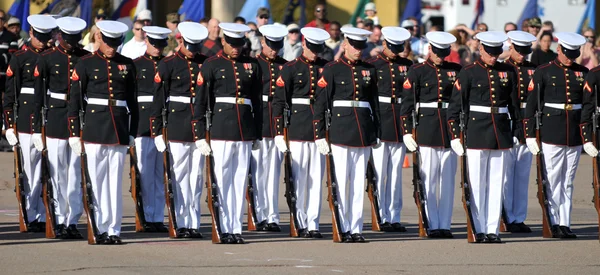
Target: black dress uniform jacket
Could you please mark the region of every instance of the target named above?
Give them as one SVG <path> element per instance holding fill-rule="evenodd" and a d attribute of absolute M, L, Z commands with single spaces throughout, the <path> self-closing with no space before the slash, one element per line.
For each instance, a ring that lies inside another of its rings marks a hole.
<path fill-rule="evenodd" d="M 46 96 L 47 113 L 46 120 L 46 136 L 51 138 L 68 139 L 70 135 L 69 127 L 67 122 L 68 104 L 68 98 L 71 86 L 71 75 L 76 65 L 83 56 L 90 54 L 89 52 L 80 48 L 74 48 L 68 51 L 60 45 L 52 49 L 47 50 L 40 55 L 37 65 L 34 70 L 35 82 L 35 108 L 33 122 L 33 130 L 36 134 L 41 132 L 42 120 L 41 116 L 44 103 L 44 96 Z M 47 92 L 63 95 L 63 99 L 52 97 Z"/>
<path fill-rule="evenodd" d="M 315 93 L 317 89 L 317 82 L 321 75 L 324 67 L 327 63 L 327 61 L 318 57 L 313 61 L 308 60 L 303 54 L 301 56 L 291 61 L 284 66 L 276 83 L 277 87 L 273 101 L 273 118 L 276 128 L 276 135 L 283 135 L 284 122 L 283 118 L 283 114 L 286 104 L 290 109 L 291 113 L 288 131 L 288 139 L 291 141 L 315 141 L 315 129 L 313 125 L 314 115 L 314 111 L 313 107 L 314 103 Z M 292 98 L 299 98 L 311 101 L 309 105 L 292 103 Z"/>
<path fill-rule="evenodd" d="M 29 134 L 33 133 L 33 115 L 35 108 L 35 97 L 33 93 L 29 94 L 21 94 L 21 88 L 29 88 L 33 90 L 35 82 L 34 76 L 34 72 L 39 56 L 43 49 L 35 49 L 28 44 L 24 49 L 18 51 L 13 54 L 6 72 L 7 77 L 6 82 L 6 86 L 3 105 L 5 124 L 8 128 L 14 128 L 14 120 L 13 105 L 16 101 L 18 105 L 17 132 Z"/>
<path fill-rule="evenodd" d="M 135 69 L 132 60 L 117 53 L 111 59 L 98 50 L 94 53 L 83 57 L 75 67 L 71 78 L 72 82 L 71 92 L 69 100 L 68 117 L 70 136 L 75 137 L 80 135 L 79 109 L 83 107 L 85 111 L 83 135 L 82 140 L 86 142 L 107 145 L 129 145 L 129 136 L 135 136 L 137 131 L 138 111 L 136 98 Z M 84 103 L 81 107 L 81 96 L 87 99 L 103 99 L 108 100 L 109 106 Z M 115 106 L 117 100 L 126 101 L 127 107 Z"/>
<path fill-rule="evenodd" d="M 262 76 L 262 85 L 263 89 L 262 94 L 264 96 L 268 96 L 268 101 L 262 100 L 263 116 L 262 137 L 273 138 L 275 135 L 275 126 L 272 119 L 272 103 L 276 88 L 276 80 L 278 77 L 283 66 L 287 61 L 278 55 L 273 59 L 268 58 L 262 53 L 256 57 L 261 68 Z"/>
<path fill-rule="evenodd" d="M 452 94 L 452 90 L 457 77 L 461 69 L 461 65 L 450 62 L 444 62 L 440 65 L 436 65 L 428 59 L 428 60 L 422 63 L 413 65 L 409 70 L 407 78 L 403 85 L 402 100 L 400 115 L 399 126 L 402 130 L 402 135 L 407 134 L 411 134 L 413 129 L 413 123 L 412 112 L 415 108 L 415 101 L 418 103 L 437 103 L 439 107 L 435 108 L 422 107 L 417 110 L 418 123 L 416 140 L 418 144 L 428 147 L 449 148 L 451 138 L 448 133 L 447 126 L 446 110 L 442 106 L 448 103 Z"/>
<path fill-rule="evenodd" d="M 528 96 L 524 122 L 525 128 L 525 133 L 527 138 L 535 138 L 536 121 L 534 116 L 538 108 L 538 86 L 541 91 L 540 98 L 542 115 L 542 125 L 540 129 L 541 141 L 545 143 L 556 145 L 577 146 L 582 144 L 579 128 L 581 120 L 581 109 L 575 110 L 570 110 L 571 104 L 582 104 L 583 89 L 584 81 L 588 71 L 587 68 L 575 63 L 568 67 L 563 65 L 557 59 L 552 62 L 538 67 L 535 72 L 532 80 L 528 86 L 529 95 Z M 547 103 L 567 104 L 567 110 L 556 109 L 547 106 L 543 106 Z"/>
<path fill-rule="evenodd" d="M 512 66 L 498 62 L 491 66 L 486 64 L 482 60 L 478 60 L 474 64 L 464 67 L 459 74 L 454 86 L 447 111 L 448 121 L 448 129 L 452 139 L 460 138 L 459 117 L 461 110 L 461 101 L 464 105 L 466 133 L 467 138 L 466 145 L 468 149 L 510 149 L 513 145 L 513 138 L 521 128 L 522 119 L 516 108 L 518 101 L 516 85 L 517 84 L 515 72 Z M 479 106 L 494 107 L 493 110 L 498 107 L 507 107 L 509 113 L 489 113 L 470 111 L 471 106 Z"/>
<path fill-rule="evenodd" d="M 202 65 L 207 58 L 199 53 L 189 59 L 180 51 L 172 55 L 165 58 L 159 63 L 156 74 L 154 78 L 154 102 L 152 106 L 151 116 L 150 121 L 152 138 L 162 134 L 163 121 L 161 113 L 166 99 L 167 101 L 167 133 L 169 141 L 184 142 L 193 142 L 193 132 L 191 128 L 191 123 L 194 113 L 193 104 L 194 96 L 196 95 L 197 81 Z M 190 99 L 186 103 L 170 100 L 169 97 L 182 97 Z"/>
<path fill-rule="evenodd" d="M 518 63 L 510 58 L 504 63 L 511 65 L 515 68 L 516 73 L 518 77 L 517 84 L 518 94 L 519 100 L 519 104 L 518 108 L 522 118 L 525 118 L 525 109 L 527 101 L 528 95 L 527 89 L 528 85 L 533 77 L 535 70 L 536 66 L 532 63 L 524 59 L 522 63 Z M 524 132 L 519 131 L 516 136 L 521 144 L 525 144 L 525 136 Z"/>
<path fill-rule="evenodd" d="M 593 124 L 592 126 L 593 119 L 592 117 L 597 108 L 600 104 L 598 104 L 598 97 L 597 93 L 600 85 L 600 66 L 598 66 L 589 71 L 586 77 L 584 86 L 583 97 L 583 105 L 581 117 L 580 130 L 583 143 L 593 142 L 592 135 L 593 131 L 597 131 L 597 129 L 593 129 Z M 600 124 L 600 121 L 596 122 Z"/>
<path fill-rule="evenodd" d="M 263 121 L 262 106 L 262 73 L 257 60 L 250 57 L 243 56 L 233 59 L 222 52 L 208 59 L 202 68 L 198 81 L 199 90 L 196 96 L 196 102 L 194 107 L 195 117 L 193 123 L 195 140 L 204 139 L 206 134 L 206 111 L 209 103 L 213 113 L 212 118 L 211 138 L 216 140 L 237 141 L 252 141 L 261 139 Z M 215 102 L 215 98 L 219 97 L 235 98 L 238 104 Z M 249 98 L 251 105 L 245 104 Z"/>
<path fill-rule="evenodd" d="M 157 67 L 157 63 L 163 58 L 160 55 L 156 57 L 146 54 L 142 55 L 134 60 L 136 70 L 137 90 L 138 99 L 141 96 L 153 96 L 154 88 L 154 76 L 156 75 Z M 150 126 L 150 122 L 152 102 L 138 102 L 139 121 L 138 126 L 137 137 L 147 137 L 151 136 Z"/>
<path fill-rule="evenodd" d="M 392 100 L 385 102 L 379 101 L 379 115 L 381 127 L 381 140 L 389 142 L 403 142 L 401 131 L 399 127 L 400 115 L 400 101 L 403 81 L 404 83 L 408 70 L 413 63 L 410 59 L 400 58 L 396 58 L 392 59 L 382 54 L 381 54 L 366 61 L 375 67 L 377 76 L 378 96 L 383 97 L 390 97 Z"/>
<path fill-rule="evenodd" d="M 4 92 L 5 89 L 6 73 L 11 56 L 14 53 L 18 50 L 18 37 L 5 29 L 0 34 L 0 93 Z"/>
<path fill-rule="evenodd" d="M 323 70 L 323 74 L 317 83 L 318 89 L 316 95 L 315 113 L 314 117 L 315 139 L 325 138 L 325 116 L 327 108 L 332 110 L 332 117 L 329 135 L 329 143 L 339 145 L 353 147 L 364 147 L 374 145 L 380 136 L 377 83 L 377 73 L 374 66 L 361 60 L 353 62 L 344 56 L 336 61 L 328 63 Z M 354 101 L 352 102 L 365 101 L 370 102 L 370 108 L 354 107 L 333 107 L 335 100 Z"/>

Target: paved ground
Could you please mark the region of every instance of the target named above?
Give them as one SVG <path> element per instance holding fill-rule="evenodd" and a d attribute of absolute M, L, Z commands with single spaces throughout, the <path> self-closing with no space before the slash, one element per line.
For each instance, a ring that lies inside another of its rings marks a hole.
<path fill-rule="evenodd" d="M 365 236 L 371 242 L 366 244 L 334 244 L 331 240 L 331 217 L 324 194 L 321 221 L 321 228 L 326 238 L 322 240 L 305 240 L 289 238 L 287 224 L 289 217 L 284 199 L 279 199 L 284 231 L 280 233 L 244 233 L 248 245 L 213 245 L 208 238 L 194 241 L 180 240 L 171 240 L 165 235 L 142 233 L 134 233 L 133 204 L 128 190 L 129 186 L 128 176 L 124 174 L 123 196 L 124 204 L 123 237 L 126 243 L 121 246 L 89 246 L 86 241 L 62 241 L 45 239 L 43 234 L 18 233 L 17 205 L 13 190 L 14 184 L 12 177 L 12 153 L 0 153 L 0 262 L 1 274 L 31 273 L 68 274 L 161 274 L 169 273 L 188 274 L 305 274 L 309 273 L 316 274 L 452 274 L 477 272 L 483 274 L 599 274 L 600 244 L 598 240 L 598 217 L 591 202 L 591 158 L 583 156 L 575 184 L 573 214 L 573 228 L 579 239 L 566 241 L 540 238 L 541 212 L 535 196 L 534 176 L 532 172 L 529 196 L 529 217 L 527 221 L 535 231 L 531 234 L 501 234 L 505 244 L 467 244 L 465 232 L 465 216 L 460 199 L 460 189 L 456 189 L 453 224 L 456 239 L 446 240 L 431 240 L 418 238 L 416 209 L 412 198 L 411 169 L 404 169 L 404 174 L 402 222 L 408 227 L 408 233 L 382 233 L 370 231 L 370 224 L 365 224 Z M 205 235 L 210 236 L 209 216 L 204 214 L 202 230 Z M 369 208 L 365 200 L 365 221 L 370 223 Z M 203 212 L 208 213 L 205 206 Z"/>

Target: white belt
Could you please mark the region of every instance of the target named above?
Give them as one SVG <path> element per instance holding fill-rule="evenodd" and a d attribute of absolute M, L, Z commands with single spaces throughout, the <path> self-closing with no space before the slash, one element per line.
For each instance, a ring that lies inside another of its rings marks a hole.
<path fill-rule="evenodd" d="M 401 101 L 401 99 L 399 98 L 395 98 L 382 96 L 378 96 L 378 98 L 379 102 L 384 103 L 400 103 Z"/>
<path fill-rule="evenodd" d="M 250 99 L 246 98 L 227 97 L 216 97 L 215 100 L 216 103 L 224 103 L 237 104 L 252 105 L 252 103 Z"/>
<path fill-rule="evenodd" d="M 526 109 L 527 103 L 523 102 L 521 103 L 520 104 L 520 108 L 524 109 L 525 107 Z"/>
<path fill-rule="evenodd" d="M 153 102 L 153 96 L 139 96 L 138 95 L 137 100 L 139 103 L 146 102 Z"/>
<path fill-rule="evenodd" d="M 29 94 L 33 95 L 34 93 L 34 88 L 23 87 L 22 89 L 21 87 L 20 94 Z"/>
<path fill-rule="evenodd" d="M 9 45 L 6 45 L 2 44 L 1 46 L 0 44 L 0 49 L 8 49 L 9 47 Z"/>
<path fill-rule="evenodd" d="M 67 100 L 67 94 L 51 92 L 52 91 L 48 91 L 48 93 L 50 96 L 52 98 L 65 101 Z"/>
<path fill-rule="evenodd" d="M 87 101 L 88 104 L 97 105 L 110 106 L 127 107 L 127 102 L 124 100 L 105 99 L 95 98 L 88 98 Z"/>
<path fill-rule="evenodd" d="M 291 100 L 292 104 L 306 105 L 310 105 L 311 104 L 311 100 L 308 98 L 292 98 Z"/>
<path fill-rule="evenodd" d="M 478 106 L 470 106 L 470 111 L 486 113 L 499 113 L 503 114 L 508 113 L 508 108 L 506 107 L 498 107 Z"/>
<path fill-rule="evenodd" d="M 582 109 L 582 104 L 571 104 L 553 103 L 544 103 L 544 106 L 556 109 L 567 110 L 578 110 Z"/>
<path fill-rule="evenodd" d="M 419 102 L 418 104 L 417 102 L 417 108 L 437 108 L 445 109 L 448 107 L 449 103 L 447 102 L 431 102 L 423 103 Z"/>
<path fill-rule="evenodd" d="M 171 102 L 175 102 L 187 104 L 193 104 L 195 100 L 195 98 L 193 98 L 185 96 L 169 96 L 168 99 Z"/>
<path fill-rule="evenodd" d="M 268 102 L 269 100 L 269 96 L 267 95 L 262 95 L 262 101 L 264 102 Z"/>
<path fill-rule="evenodd" d="M 371 108 L 370 103 L 366 101 L 361 101 L 343 100 L 337 100 L 333 102 L 333 107 L 350 107 Z"/>

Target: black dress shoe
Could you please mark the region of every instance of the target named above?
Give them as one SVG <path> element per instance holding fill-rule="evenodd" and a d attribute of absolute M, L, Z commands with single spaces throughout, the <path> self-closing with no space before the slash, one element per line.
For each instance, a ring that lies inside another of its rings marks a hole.
<path fill-rule="evenodd" d="M 552 237 L 553 238 L 564 238 L 564 233 L 561 229 L 559 225 L 554 225 L 551 227 Z"/>
<path fill-rule="evenodd" d="M 228 233 L 222 233 L 220 237 L 221 244 L 235 244 L 236 242 L 236 241 L 233 235 Z"/>
<path fill-rule="evenodd" d="M 386 223 L 380 224 L 380 227 L 381 231 L 386 232 L 393 232 L 395 231 L 391 224 L 388 222 L 384 222 Z"/>
<path fill-rule="evenodd" d="M 561 230 L 564 236 L 560 238 L 567 239 L 577 238 L 576 234 L 573 233 L 569 227 L 565 226 L 560 226 L 560 230 Z"/>
<path fill-rule="evenodd" d="M 351 239 L 352 238 L 354 242 L 361 243 L 365 243 L 367 242 L 363 236 L 363 235 L 359 233 L 355 233 L 351 235 Z"/>
<path fill-rule="evenodd" d="M 156 222 L 155 224 L 154 222 L 154 227 L 155 227 L 157 232 L 160 232 L 165 233 L 169 231 L 169 229 L 161 222 Z"/>
<path fill-rule="evenodd" d="M 67 230 L 67 226 L 63 224 L 59 224 L 56 228 L 56 238 L 59 239 L 68 239 L 69 237 L 68 231 Z"/>
<path fill-rule="evenodd" d="M 82 235 L 77 228 L 78 227 L 74 224 L 70 225 L 66 228 L 66 230 L 67 234 L 69 239 L 83 239 L 83 237 Z"/>
<path fill-rule="evenodd" d="M 143 232 L 153 233 L 158 231 L 157 230 L 154 223 L 147 223 L 145 224 L 144 224 L 143 228 Z"/>
<path fill-rule="evenodd" d="M 515 225 L 519 228 L 519 232 L 522 233 L 531 233 L 532 231 L 529 226 L 528 226 L 523 222 L 519 222 L 521 223 L 515 223 Z"/>
<path fill-rule="evenodd" d="M 501 239 L 500 238 L 497 234 L 487 234 L 486 237 L 486 242 L 489 243 L 502 243 Z"/>
<path fill-rule="evenodd" d="M 180 228 L 176 230 L 176 238 L 190 238 L 190 233 L 187 228 Z"/>
<path fill-rule="evenodd" d="M 506 231 L 513 233 L 519 233 L 520 231 L 520 227 L 515 223 L 508 223 L 510 224 L 506 224 Z"/>
<path fill-rule="evenodd" d="M 486 237 L 484 233 L 477 233 L 475 236 L 475 242 L 477 243 L 481 243 L 485 241 L 486 239 Z"/>
<path fill-rule="evenodd" d="M 453 238 L 453 235 L 451 231 L 447 229 L 442 229 L 441 231 L 440 229 L 441 237 L 442 238 Z"/>
<path fill-rule="evenodd" d="M 433 229 L 435 230 L 430 230 L 429 235 L 428 233 L 428 238 L 442 238 L 442 232 L 438 229 Z"/>
<path fill-rule="evenodd" d="M 399 223 L 392 223 L 391 225 L 393 228 L 395 232 L 405 232 L 407 231 L 406 228 Z"/>
<path fill-rule="evenodd" d="M 268 223 L 267 226 L 267 231 L 274 232 L 281 232 L 281 230 L 280 226 L 276 223 Z"/>
<path fill-rule="evenodd" d="M 268 224 L 266 220 L 264 220 L 260 222 L 255 225 L 256 227 L 256 231 L 268 231 L 269 227 L 268 228 Z"/>
<path fill-rule="evenodd" d="M 38 225 L 38 230 L 36 232 L 40 233 L 45 232 L 46 224 L 46 222 L 39 222 Z"/>
<path fill-rule="evenodd" d="M 27 232 L 38 232 L 39 222 L 36 220 L 33 221 L 28 223 L 27 226 Z"/>
<path fill-rule="evenodd" d="M 118 245 L 122 244 L 122 239 L 118 236 L 114 235 L 110 235 L 112 236 L 109 236 L 109 238 L 111 242 L 111 244 L 115 244 Z"/>
<path fill-rule="evenodd" d="M 309 233 L 311 238 L 315 238 L 319 239 L 323 238 L 322 234 L 317 230 L 313 230 L 309 231 Z"/>
<path fill-rule="evenodd" d="M 98 244 L 102 244 L 107 245 L 112 244 L 112 241 L 108 235 L 108 233 L 106 232 L 101 234 L 96 237 L 96 243 Z"/>
<path fill-rule="evenodd" d="M 203 236 L 199 230 L 197 229 L 188 229 L 189 235 L 190 233 L 190 238 L 203 238 Z"/>
<path fill-rule="evenodd" d="M 310 232 L 305 228 L 303 229 L 299 229 L 298 232 L 298 237 L 303 238 L 311 238 Z"/>
<path fill-rule="evenodd" d="M 354 240 L 351 235 L 350 232 L 347 232 L 342 234 L 342 243 L 353 243 L 354 241 Z"/>
<path fill-rule="evenodd" d="M 245 244 L 245 240 L 242 238 L 241 234 L 233 234 L 233 238 L 234 236 L 235 243 L 240 244 Z"/>

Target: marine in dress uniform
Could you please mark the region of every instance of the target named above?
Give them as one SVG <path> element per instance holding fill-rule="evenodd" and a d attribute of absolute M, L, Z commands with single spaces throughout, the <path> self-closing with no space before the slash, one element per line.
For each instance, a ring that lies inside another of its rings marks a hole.
<path fill-rule="evenodd" d="M 593 116 L 596 111 L 599 104 L 597 103 L 598 99 L 597 90 L 600 89 L 600 66 L 598 66 L 590 70 L 586 77 L 584 85 L 583 103 L 580 128 L 583 141 L 583 148 L 586 153 L 592 157 L 598 157 L 598 150 L 593 143 L 593 133 L 599 129 L 593 129 Z"/>
<path fill-rule="evenodd" d="M 283 38 L 287 36 L 288 32 L 286 27 L 281 25 L 263 25 L 258 29 L 263 35 L 261 39 L 262 48 L 261 53 L 256 57 L 261 68 L 263 86 L 262 95 L 263 121 L 261 146 L 259 150 L 253 150 L 252 155 L 251 168 L 252 180 L 255 186 L 254 194 L 255 198 L 256 218 L 259 223 L 256 227 L 258 231 L 273 231 L 277 232 L 281 231 L 279 224 L 278 198 L 279 194 L 279 187 L 282 153 L 276 149 L 273 139 L 275 135 L 275 127 L 271 118 L 272 110 L 272 103 L 276 87 L 276 80 L 282 67 L 287 61 L 276 54 L 283 46 Z"/>
<path fill-rule="evenodd" d="M 585 37 L 575 33 L 556 33 L 559 43 L 557 50 L 557 58 L 550 63 L 538 66 L 528 86 L 529 94 L 527 100 L 524 123 L 525 127 L 526 143 L 531 153 L 536 156 L 540 151 L 544 151 L 544 159 L 549 187 L 550 222 L 552 226 L 552 234 L 554 238 L 577 238 L 570 228 L 571 219 L 572 197 L 574 180 L 582 148 L 582 138 L 579 126 L 581 119 L 584 82 L 588 69 L 578 64 L 574 61 L 580 54 L 580 46 L 586 43 Z M 535 136 L 536 122 L 534 115 L 539 108 L 543 112 L 541 131 L 541 149 L 537 144 Z"/>
<path fill-rule="evenodd" d="M 476 35 L 481 42 L 479 49 L 482 57 L 474 63 L 462 69 L 455 84 L 447 111 L 448 123 L 447 127 L 451 136 L 451 148 L 461 157 L 464 153 L 464 147 L 460 140 L 460 112 L 464 111 L 467 162 L 472 193 L 472 203 L 470 207 L 473 214 L 473 221 L 476 233 L 476 242 L 501 243 L 498 234 L 502 203 L 502 191 L 505 180 L 508 161 L 513 143 L 513 138 L 521 128 L 521 119 L 517 108 L 518 102 L 516 83 L 516 76 L 512 66 L 497 62 L 497 58 L 502 52 L 502 46 L 507 37 L 503 32 L 482 32 Z"/>
<path fill-rule="evenodd" d="M 0 25 L 0 93 L 4 93 L 5 89 L 6 73 L 11 56 L 14 53 L 18 50 L 19 46 L 18 44 L 19 38 L 11 32 L 7 30 L 4 25 Z M 5 20 L 2 22 L 6 22 L 6 18 L 2 20 Z"/>
<path fill-rule="evenodd" d="M 453 35 L 443 32 L 430 32 L 426 34 L 429 44 L 429 57 L 425 62 L 413 65 L 409 70 L 408 76 L 403 85 L 400 125 L 403 133 L 404 143 L 409 151 L 419 150 L 421 157 L 420 175 L 424 183 L 425 198 L 425 210 L 427 215 L 429 228 L 428 237 L 433 238 L 452 238 L 451 225 L 454 196 L 457 161 L 456 155 L 450 148 L 450 138 L 448 134 L 446 114 L 448 104 L 456 78 L 461 68 L 459 64 L 444 61 L 443 59 L 450 54 L 450 45 L 457 40 Z M 416 110 L 418 125 L 416 131 L 418 137 L 412 137 L 413 119 L 411 113 Z"/>
<path fill-rule="evenodd" d="M 67 102 L 71 86 L 71 75 L 74 68 L 81 58 L 89 53 L 81 48 L 78 43 L 81 39 L 81 33 L 86 27 L 86 22 L 80 18 L 70 17 L 65 17 L 55 20 L 60 32 L 58 40 L 59 45 L 42 53 L 34 70 L 35 84 L 35 108 L 33 114 L 33 130 L 32 141 L 37 150 L 41 152 L 44 148 L 41 131 L 42 121 L 42 109 L 46 107 L 46 147 L 48 151 L 50 182 L 53 186 L 55 202 L 55 209 L 50 210 L 56 212 L 57 238 L 82 238 L 77 228 L 78 221 L 82 214 L 83 210 L 81 188 L 81 170 L 80 155 L 73 153 L 68 144 L 69 132 L 67 121 Z"/>
<path fill-rule="evenodd" d="M 384 37 L 383 50 L 380 54 L 366 61 L 373 65 L 377 71 L 378 100 L 380 108 L 378 113 L 381 120 L 381 147 L 372 150 L 373 165 L 376 175 L 378 198 L 380 207 L 379 212 L 382 224 L 380 226 L 381 230 L 390 232 L 391 231 L 406 232 L 405 227 L 400 224 L 400 215 L 402 207 L 402 165 L 404 160 L 406 148 L 403 144 L 402 135 L 399 125 L 400 117 L 400 96 L 402 89 L 402 84 L 406 78 L 409 67 L 414 63 L 410 60 L 399 56 L 404 49 L 404 42 L 410 38 L 410 32 L 400 27 L 385 27 L 381 30 Z"/>
<path fill-rule="evenodd" d="M 134 146 L 134 137 L 137 133 L 138 109 L 136 100 L 135 69 L 132 60 L 121 55 L 117 51 L 123 35 L 128 29 L 126 25 L 116 21 L 105 20 L 95 23 L 101 33 L 102 43 L 97 51 L 82 58 L 76 65 L 71 77 L 71 88 L 68 106 L 68 127 L 70 131 L 69 145 L 72 149 L 72 153 L 79 154 L 85 149 L 88 175 L 92 186 L 93 194 L 91 211 L 95 212 L 97 231 L 96 240 L 98 244 L 121 244 L 122 197 L 122 177 L 125 157 L 129 146 Z M 85 109 L 84 128 L 80 129 L 80 118 L 78 112 Z M 84 133 L 80 137 L 80 131 Z"/>
<path fill-rule="evenodd" d="M 214 158 L 214 169 L 220 203 L 219 209 L 221 228 L 221 242 L 227 244 L 242 244 L 246 241 L 241 237 L 244 200 L 247 188 L 245 184 L 248 173 L 251 150 L 259 150 L 262 130 L 262 75 L 260 66 L 255 58 L 240 56 L 244 42 L 244 35 L 251 29 L 245 25 L 233 23 L 219 23 L 224 35 L 222 39 L 223 49 L 220 53 L 206 60 L 197 79 L 198 90 L 194 107 L 194 138 L 197 148 L 206 156 L 213 154 Z M 212 112 L 212 126 L 210 130 L 211 143 L 206 142 L 206 113 L 208 107 Z"/>
<path fill-rule="evenodd" d="M 156 75 L 158 62 L 163 58 L 162 51 L 167 44 L 167 35 L 172 32 L 166 28 L 154 26 L 145 26 L 141 29 L 146 33 L 146 42 L 147 48 L 145 54 L 134 60 L 136 70 L 138 113 L 139 111 L 138 131 L 135 140 L 135 147 L 137 158 L 137 166 L 139 170 L 141 179 L 141 191 L 146 225 L 143 232 L 169 232 L 164 223 L 165 193 L 163 178 L 164 167 L 163 166 L 163 157 L 158 151 L 151 136 L 150 120 L 152 103 L 154 102 L 154 76 Z"/>
<path fill-rule="evenodd" d="M 322 52 L 326 46 L 325 41 L 330 38 L 329 32 L 318 28 L 306 27 L 301 29 L 304 39 L 302 43 L 303 47 L 303 52 L 301 56 L 291 61 L 284 66 L 276 83 L 277 87 L 273 101 L 273 120 L 275 124 L 275 144 L 280 152 L 286 152 L 288 148 L 283 135 L 284 123 L 283 115 L 287 107 L 290 112 L 290 116 L 288 130 L 289 151 L 291 156 L 291 165 L 296 197 L 296 215 L 298 222 L 298 236 L 305 238 L 322 238 L 319 228 L 319 222 L 321 206 L 322 180 L 324 169 L 324 156 L 319 153 L 315 143 L 315 133 L 313 125 L 314 117 L 314 101 L 317 88 L 317 82 L 327 61 L 318 57 L 318 53 Z"/>
<path fill-rule="evenodd" d="M 32 122 L 35 109 L 34 87 L 35 83 L 34 72 L 39 56 L 46 48 L 46 44 L 51 38 L 51 32 L 57 26 L 54 18 L 43 15 L 31 15 L 27 19 L 31 26 L 30 33 L 31 40 L 20 50 L 13 54 L 6 72 L 7 77 L 3 105 L 5 123 L 7 127 L 5 135 L 8 142 L 12 147 L 20 142 L 22 153 L 22 164 L 25 175 L 24 182 L 26 194 L 26 207 L 29 231 L 36 232 L 45 232 L 45 208 L 41 196 L 42 187 L 41 182 L 41 153 L 36 150 L 31 138 L 35 126 Z M 15 103 L 18 107 L 16 115 L 13 110 Z M 16 134 L 14 128 L 16 122 Z"/>
<path fill-rule="evenodd" d="M 159 64 L 154 79 L 154 101 L 151 112 L 151 133 L 158 151 L 163 153 L 167 146 L 162 135 L 163 121 L 161 113 L 166 101 L 167 107 L 167 125 L 171 125 L 167 129 L 168 140 L 171 156 L 172 169 L 171 173 L 174 178 L 174 186 L 177 238 L 203 238 L 199 230 L 200 226 L 202 183 L 202 174 L 203 158 L 194 145 L 193 129 L 190 127 L 194 113 L 193 104 L 196 93 L 197 82 L 202 64 L 207 58 L 200 53 L 203 41 L 208 35 L 208 29 L 196 22 L 183 22 L 178 25 L 178 29 L 183 38 L 184 44 L 176 53 L 162 60 Z"/>
<path fill-rule="evenodd" d="M 324 155 L 331 153 L 335 164 L 335 175 L 339 185 L 340 219 L 343 242 L 365 242 L 362 232 L 363 222 L 363 201 L 364 197 L 366 168 L 371 152 L 371 147 L 380 146 L 379 139 L 380 135 L 377 84 L 377 71 L 374 66 L 360 59 L 362 50 L 366 49 L 366 38 L 372 33 L 366 30 L 350 27 L 341 29 L 346 38 L 342 45 L 345 51 L 344 56 L 337 60 L 327 64 L 317 84 L 316 100 L 314 111 L 315 142 L 320 153 Z M 332 116 L 328 142 L 325 137 L 326 110 L 331 110 Z"/>
<path fill-rule="evenodd" d="M 503 193 L 503 216 L 507 231 L 515 233 L 519 232 L 524 233 L 528 233 L 532 231 L 524 222 L 527 216 L 528 192 L 530 171 L 532 160 L 532 156 L 525 144 L 525 139 L 524 132 L 519 132 L 513 141 L 518 144 L 511 149 L 511 155 L 509 159 L 507 173 Z M 523 118 L 525 115 L 525 108 L 527 104 L 527 87 L 533 76 L 536 66 L 526 60 L 527 56 L 531 53 L 532 42 L 536 41 L 536 37 L 526 32 L 520 31 L 512 31 L 507 34 L 511 41 L 510 52 L 510 58 L 504 62 L 513 66 L 518 77 L 517 84 L 519 102 L 518 109 Z"/>

